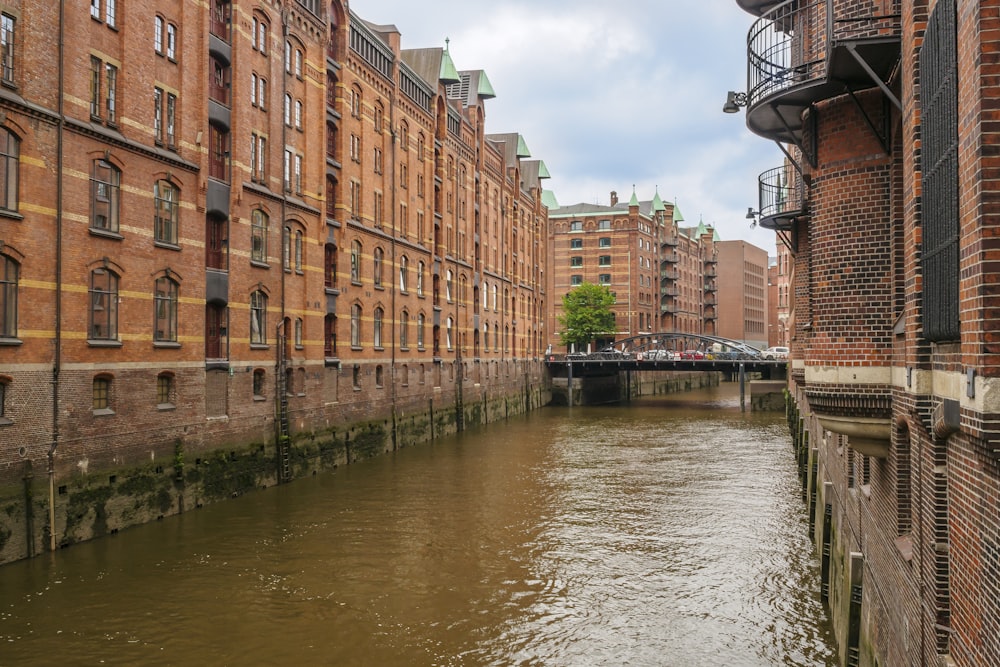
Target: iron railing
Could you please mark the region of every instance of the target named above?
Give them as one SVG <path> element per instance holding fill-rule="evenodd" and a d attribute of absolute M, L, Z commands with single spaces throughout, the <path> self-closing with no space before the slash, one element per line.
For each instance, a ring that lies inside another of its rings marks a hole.
<path fill-rule="evenodd" d="M 782 166 L 765 171 L 760 174 L 758 180 L 759 205 L 758 210 L 763 226 L 769 227 L 766 221 L 792 217 L 804 211 L 806 196 L 805 181 L 791 163 L 787 163 Z"/>
<path fill-rule="evenodd" d="M 785 90 L 825 79 L 833 46 L 840 42 L 899 37 L 901 25 L 900 0 L 873 3 L 869 0 L 788 0 L 766 13 L 753 24 L 748 34 L 748 77 L 747 104 L 751 107 Z M 881 14 L 874 5 L 882 5 Z"/>

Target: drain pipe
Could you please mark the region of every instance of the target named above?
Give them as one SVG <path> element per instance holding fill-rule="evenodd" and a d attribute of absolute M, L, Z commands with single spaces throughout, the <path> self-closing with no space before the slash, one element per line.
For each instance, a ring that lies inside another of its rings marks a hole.
<path fill-rule="evenodd" d="M 62 242 L 63 176 L 64 94 L 64 76 L 65 12 L 65 0 L 60 0 L 59 11 L 58 66 L 57 135 L 56 216 L 55 253 L 56 257 L 55 278 L 55 300 L 54 309 L 55 327 L 54 354 L 52 374 L 52 439 L 47 455 L 47 468 L 49 492 L 48 504 L 49 522 L 49 550 L 54 552 L 56 548 L 55 509 L 55 456 L 59 441 L 59 375 L 61 366 Z"/>

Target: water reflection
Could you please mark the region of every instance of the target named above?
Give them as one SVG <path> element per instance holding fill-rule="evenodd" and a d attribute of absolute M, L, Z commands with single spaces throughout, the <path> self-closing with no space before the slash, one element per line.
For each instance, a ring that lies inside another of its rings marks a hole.
<path fill-rule="evenodd" d="M 835 662 L 818 601 L 818 571 L 810 545 L 786 429 L 781 416 L 740 413 L 734 387 L 640 401 L 628 407 L 542 410 L 525 418 L 252 495 L 35 560 L 0 568 L 0 664 L 66 664 L 569 665 L 826 665 Z"/>

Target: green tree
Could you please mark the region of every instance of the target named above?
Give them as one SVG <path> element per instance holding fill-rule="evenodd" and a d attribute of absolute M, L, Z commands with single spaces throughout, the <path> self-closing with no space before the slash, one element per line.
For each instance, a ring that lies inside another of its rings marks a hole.
<path fill-rule="evenodd" d="M 611 309 L 615 299 L 607 287 L 584 282 L 562 297 L 563 314 L 558 317 L 562 329 L 559 333 L 563 345 L 575 345 L 577 349 L 582 349 L 597 336 L 604 334 L 613 334 L 615 330 L 615 316 Z"/>

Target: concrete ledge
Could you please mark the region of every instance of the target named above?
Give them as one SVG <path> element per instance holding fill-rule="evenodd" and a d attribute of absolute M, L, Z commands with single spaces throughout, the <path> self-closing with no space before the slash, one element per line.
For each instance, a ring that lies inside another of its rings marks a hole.
<path fill-rule="evenodd" d="M 785 401 L 784 394 L 786 387 L 785 381 L 766 380 L 750 382 L 750 399 L 752 411 L 783 412 L 785 409 Z"/>

